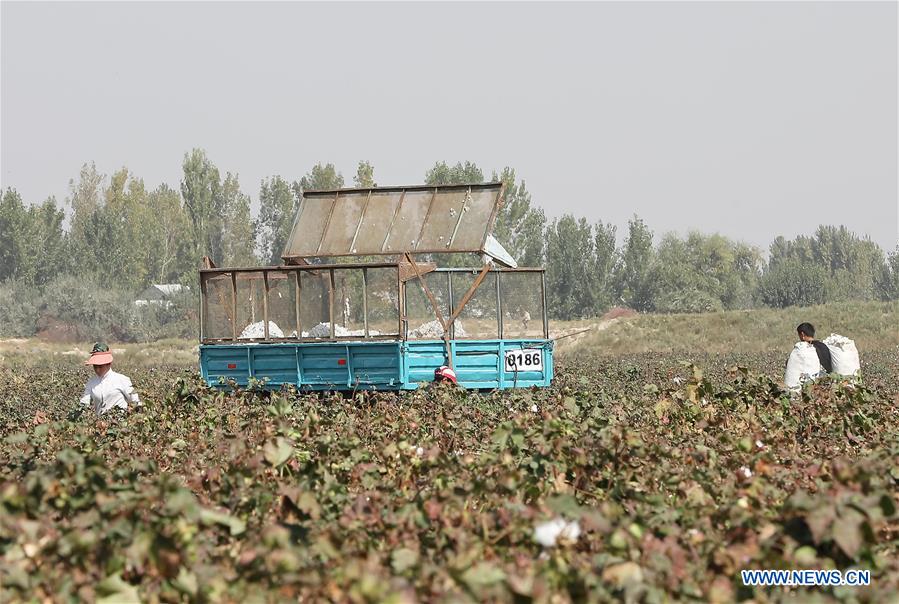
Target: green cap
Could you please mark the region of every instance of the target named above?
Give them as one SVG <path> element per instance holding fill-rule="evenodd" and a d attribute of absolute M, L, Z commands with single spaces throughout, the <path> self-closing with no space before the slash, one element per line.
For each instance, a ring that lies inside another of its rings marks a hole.
<path fill-rule="evenodd" d="M 93 345 L 93 347 L 90 353 L 109 352 L 109 348 L 105 343 L 98 342 Z"/>

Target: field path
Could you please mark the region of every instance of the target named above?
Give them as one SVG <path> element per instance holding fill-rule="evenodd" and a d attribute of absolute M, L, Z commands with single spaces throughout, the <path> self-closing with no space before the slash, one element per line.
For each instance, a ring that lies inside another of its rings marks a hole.
<path fill-rule="evenodd" d="M 563 350 L 568 352 L 577 347 L 582 340 L 590 334 L 603 331 L 626 317 L 617 317 L 611 319 L 596 321 L 584 327 L 570 329 L 555 333 L 550 334 L 551 338 L 557 341 L 555 345 L 556 350 Z"/>

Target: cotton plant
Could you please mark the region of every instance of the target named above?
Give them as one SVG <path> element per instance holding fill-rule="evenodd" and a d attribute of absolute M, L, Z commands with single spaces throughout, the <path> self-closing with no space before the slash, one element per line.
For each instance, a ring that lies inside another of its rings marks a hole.
<path fill-rule="evenodd" d="M 559 516 L 554 519 L 540 523 L 535 526 L 533 536 L 535 541 L 546 548 L 550 548 L 562 543 L 573 543 L 577 541 L 581 533 L 581 527 L 577 521 L 567 521 Z"/>

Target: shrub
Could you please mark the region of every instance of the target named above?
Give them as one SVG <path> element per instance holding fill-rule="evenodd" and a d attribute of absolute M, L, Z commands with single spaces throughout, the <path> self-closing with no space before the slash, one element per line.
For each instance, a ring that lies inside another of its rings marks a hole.
<path fill-rule="evenodd" d="M 47 284 L 44 290 L 41 307 L 41 314 L 46 317 L 50 317 L 66 322 L 75 328 L 85 338 L 125 342 L 134 341 L 139 337 L 136 327 L 136 313 L 130 295 L 101 287 L 95 278 L 67 275 L 58 278 Z"/>
<path fill-rule="evenodd" d="M 0 284 L 0 337 L 30 337 L 36 333 L 36 327 L 39 314 L 39 294 L 38 290 L 19 281 L 9 280 Z"/>
<path fill-rule="evenodd" d="M 169 338 L 195 338 L 198 332 L 198 319 L 196 307 L 197 301 L 194 294 L 189 291 L 171 296 L 168 304 L 152 304 L 141 307 L 136 307 L 134 313 L 135 317 L 134 328 L 135 334 L 140 341 L 149 342 Z"/>
<path fill-rule="evenodd" d="M 696 313 L 720 311 L 724 309 L 721 300 L 708 292 L 692 289 L 689 290 L 674 291 L 663 294 L 655 303 L 655 311 L 669 313 Z"/>
<path fill-rule="evenodd" d="M 760 298 L 768 306 L 781 308 L 791 306 L 807 306 L 826 303 L 827 299 L 828 276 L 822 267 L 813 264 L 792 259 L 787 259 L 770 268 L 762 277 L 759 284 Z"/>

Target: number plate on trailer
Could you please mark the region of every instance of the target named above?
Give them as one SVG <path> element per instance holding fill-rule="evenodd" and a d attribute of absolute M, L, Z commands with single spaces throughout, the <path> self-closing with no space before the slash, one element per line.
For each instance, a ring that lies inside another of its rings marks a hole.
<path fill-rule="evenodd" d="M 518 349 L 516 350 L 506 350 L 504 354 L 505 360 L 504 364 L 506 372 L 535 371 L 543 371 L 543 360 L 542 349 Z"/>

